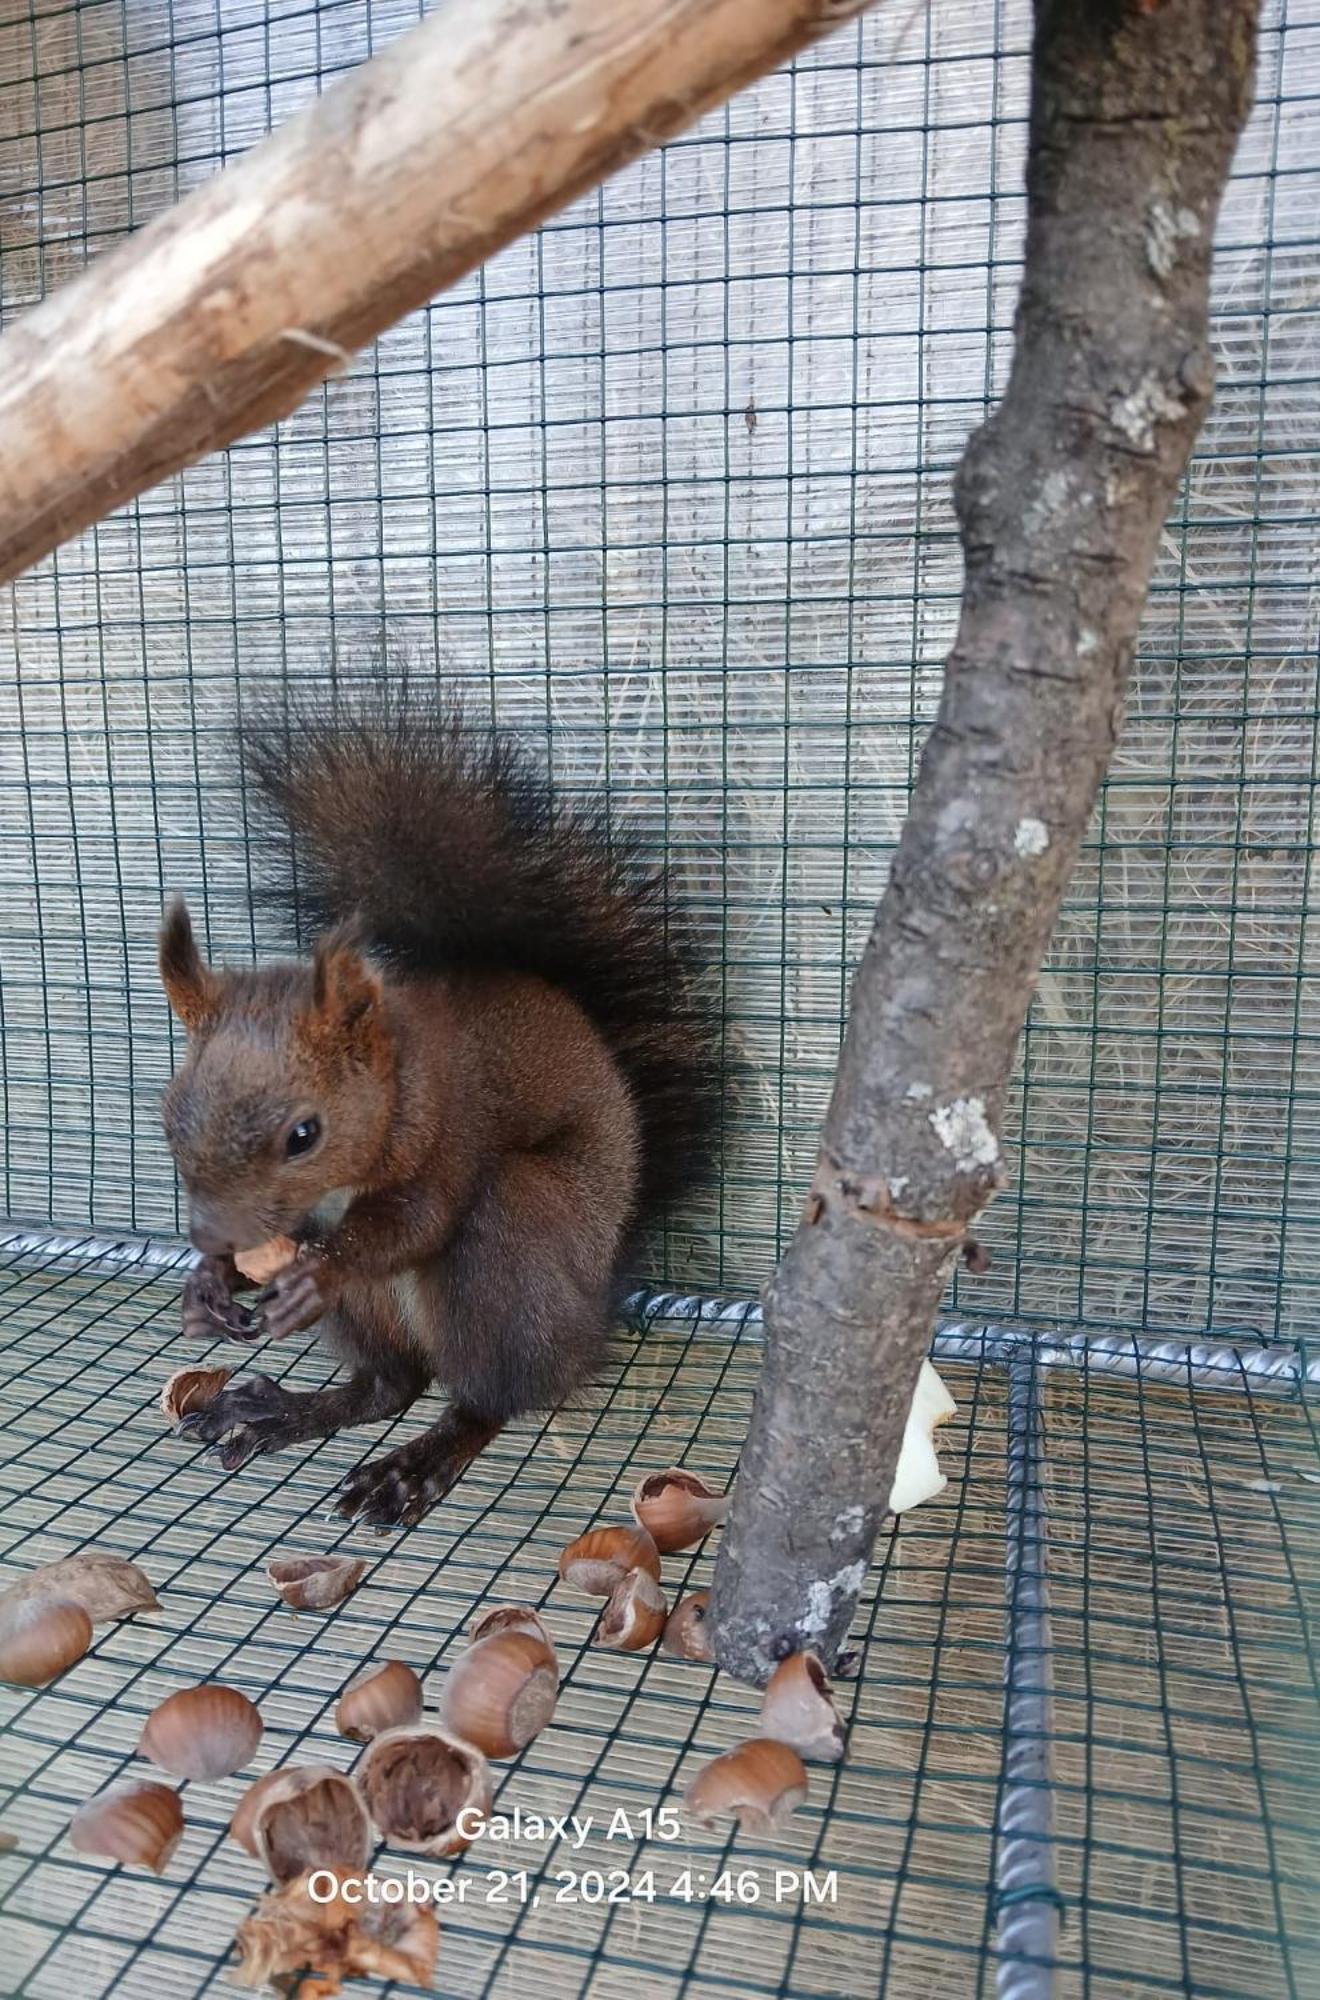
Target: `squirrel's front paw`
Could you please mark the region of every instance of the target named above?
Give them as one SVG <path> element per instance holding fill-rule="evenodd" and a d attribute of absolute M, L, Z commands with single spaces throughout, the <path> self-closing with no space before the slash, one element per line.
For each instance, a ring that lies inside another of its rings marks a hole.
<path fill-rule="evenodd" d="M 246 1341 L 254 1340 L 260 1332 L 252 1312 L 233 1297 L 231 1285 L 231 1266 L 228 1259 L 207 1255 L 190 1272 L 185 1283 L 182 1300 L 182 1329 L 185 1334 L 210 1340 L 220 1334 Z"/>
<path fill-rule="evenodd" d="M 327 1274 L 321 1260 L 311 1257 L 300 1257 L 276 1275 L 258 1298 L 258 1307 L 264 1329 L 270 1338 L 277 1340 L 311 1327 L 321 1319 L 329 1306 Z"/>
<path fill-rule="evenodd" d="M 290 1392 L 263 1374 L 240 1379 L 211 1400 L 204 1408 L 185 1417 L 179 1425 L 179 1434 L 216 1447 L 215 1457 L 224 1470 L 234 1471 L 254 1457 L 303 1440 L 309 1434 L 302 1419 L 310 1398 Z"/>

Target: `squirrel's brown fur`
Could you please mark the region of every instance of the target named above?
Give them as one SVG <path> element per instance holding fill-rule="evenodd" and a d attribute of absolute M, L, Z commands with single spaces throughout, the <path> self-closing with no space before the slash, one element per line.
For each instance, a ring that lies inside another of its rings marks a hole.
<path fill-rule="evenodd" d="M 186 1327 L 279 1337 L 311 1323 L 353 1372 L 343 1386 L 297 1397 L 261 1375 L 233 1385 L 187 1424 L 233 1466 L 260 1452 L 404 1410 L 432 1379 L 452 1396 L 443 1420 L 404 1449 L 362 1467 L 347 1481 L 343 1509 L 380 1523 L 417 1519 L 510 1415 L 559 1402 L 598 1365 L 625 1257 L 640 1227 L 704 1168 L 716 1109 L 713 1034 L 692 962 L 666 913 L 663 879 L 643 875 L 597 814 L 567 813 L 508 738 L 470 730 L 453 714 L 379 691 L 363 704 L 316 707 L 251 724 L 243 748 L 248 782 L 276 815 L 281 901 L 300 929 L 320 932 L 312 960 L 234 972 L 205 965 L 180 902 L 161 929 L 161 973 L 171 1005 L 190 1033 L 187 1059 L 165 1095 L 165 1129 L 191 1201 L 193 1240 L 204 1254 L 184 1293 Z M 281 1233 L 299 1240 L 300 1255 L 263 1293 L 256 1319 L 240 1305 L 234 1254 Z"/>

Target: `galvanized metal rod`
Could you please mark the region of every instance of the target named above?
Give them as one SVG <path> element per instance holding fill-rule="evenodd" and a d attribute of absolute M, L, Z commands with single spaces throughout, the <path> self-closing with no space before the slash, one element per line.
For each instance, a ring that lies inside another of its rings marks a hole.
<path fill-rule="evenodd" d="M 1051 1645 L 1046 1564 L 1046 1526 L 1042 1483 L 1041 1373 L 1032 1358 L 1023 1354 L 1009 1363 L 1005 1585 L 1007 1608 L 1003 1765 L 996 1817 L 995 1898 L 997 1967 L 995 1987 L 1000 2000 L 1049 2000 L 1054 1993 L 1061 1901 L 1056 1881 L 1050 1751 L 1052 1696 Z"/>
<path fill-rule="evenodd" d="M 1042 1370 L 1085 1371 L 1096 1376 L 1278 1397 L 1292 1397 L 1320 1384 L 1320 1359 L 1293 1342 L 1263 1343 L 1242 1339 L 1060 1329 L 951 1318 L 938 1326 L 931 1349 L 934 1360 L 1003 1366 L 1026 1355 Z M 99 1272 L 156 1270 L 163 1276 L 183 1273 L 195 1260 L 195 1253 L 176 1239 L 56 1229 L 41 1223 L 22 1224 L 0 1217 L 0 1260 L 39 1263 L 45 1268 Z M 624 1301 L 629 1317 L 644 1323 L 667 1319 L 694 1322 L 715 1338 L 761 1338 L 764 1318 L 759 1304 L 745 1298 L 639 1288 Z"/>

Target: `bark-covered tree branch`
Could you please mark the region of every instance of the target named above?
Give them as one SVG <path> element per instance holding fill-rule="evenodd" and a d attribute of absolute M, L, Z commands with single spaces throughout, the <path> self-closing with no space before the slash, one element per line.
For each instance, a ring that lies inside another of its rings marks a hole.
<path fill-rule="evenodd" d="M 859 972 L 816 1175 L 798 1231 L 766 1294 L 767 1353 L 726 1537 L 717 1562 L 712 1614 L 718 1660 L 729 1672 L 761 1682 L 785 1653 L 812 1645 L 831 1661 L 849 1627 L 883 1515 L 918 1367 L 959 1245 L 1001 1180 L 999 1128 L 1010 1072 L 1036 978 L 1119 729 L 1124 692 L 1161 526 L 1212 393 L 1207 293 L 1214 222 L 1238 134 L 1250 103 L 1257 0 L 1037 0 L 1029 155 L 1027 243 L 1011 379 L 1000 407 L 968 444 L 955 487 L 966 569 L 960 625 L 904 831 Z"/>
<path fill-rule="evenodd" d="M 862 8 L 870 0 L 450 0 L 231 166 L 28 313 L 0 342 L 0 582 L 170 472 L 289 411 L 367 341 L 546 216 Z"/>

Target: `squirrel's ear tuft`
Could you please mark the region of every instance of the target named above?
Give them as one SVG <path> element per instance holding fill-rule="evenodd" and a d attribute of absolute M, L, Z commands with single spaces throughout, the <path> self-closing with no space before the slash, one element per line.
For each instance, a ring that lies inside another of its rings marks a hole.
<path fill-rule="evenodd" d="M 312 1008 L 306 1026 L 316 1038 L 360 1061 L 369 1058 L 380 1031 L 380 1004 L 383 988 L 381 977 L 352 941 L 350 934 L 341 929 L 319 940 L 314 951 Z"/>
<path fill-rule="evenodd" d="M 182 897 L 176 897 L 169 904 L 159 934 L 159 969 L 171 1009 L 191 1035 L 199 1032 L 214 1015 L 221 981 L 202 959 L 196 943 L 188 910 Z"/>

